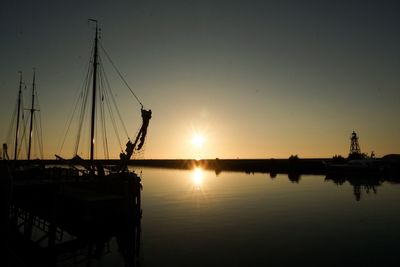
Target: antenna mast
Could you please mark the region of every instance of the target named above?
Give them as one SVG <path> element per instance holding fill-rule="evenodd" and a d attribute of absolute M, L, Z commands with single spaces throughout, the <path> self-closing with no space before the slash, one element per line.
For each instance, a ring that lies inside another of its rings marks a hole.
<path fill-rule="evenodd" d="M 97 81 L 98 49 L 98 25 L 97 20 L 91 19 L 88 20 L 96 23 L 95 41 L 93 61 L 93 80 L 92 87 L 93 85 L 92 92 L 92 100 L 91 121 L 90 143 L 91 146 L 90 149 L 90 163 L 93 171 L 94 169 L 94 145 L 95 141 L 94 137 L 95 127 L 95 123 L 96 101 L 96 85 Z"/>
<path fill-rule="evenodd" d="M 30 160 L 31 151 L 31 147 L 33 131 L 33 122 L 34 112 L 36 111 L 34 108 L 35 90 L 35 68 L 34 70 L 33 76 L 32 91 L 32 99 L 30 113 L 30 126 L 29 137 L 28 148 L 28 152 L 27 159 Z"/>
<path fill-rule="evenodd" d="M 14 156 L 14 160 L 17 160 L 18 143 L 19 127 L 20 114 L 21 104 L 22 85 L 22 73 L 21 71 L 19 72 L 20 76 L 19 89 L 18 97 L 17 114 L 17 121 L 15 137 L 15 141 Z"/>

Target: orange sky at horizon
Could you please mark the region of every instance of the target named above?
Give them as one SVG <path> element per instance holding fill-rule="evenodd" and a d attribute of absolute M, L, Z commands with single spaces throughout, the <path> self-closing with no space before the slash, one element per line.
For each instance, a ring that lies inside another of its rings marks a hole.
<path fill-rule="evenodd" d="M 350 148 L 350 136 L 353 130 L 358 133 L 361 151 L 369 155 L 373 152 L 378 158 L 387 154 L 400 154 L 400 126 L 398 122 L 400 91 L 400 16 L 400 6 L 395 1 L 325 4 L 315 1 L 304 3 L 300 1 L 235 1 L 227 5 L 221 2 L 205 0 L 188 4 L 181 1 L 135 1 L 117 4 L 99 0 L 94 8 L 87 3 L 55 3 L 49 1 L 39 6 L 30 2 L 23 4 L 9 3 L 1 10 L 0 25 L 3 33 L 0 48 L 3 52 L 0 73 L 1 104 L 0 109 L 1 141 L 9 143 L 8 154 L 13 156 L 13 147 L 9 127 L 16 101 L 19 79 L 18 70 L 23 72 L 24 109 L 29 106 L 33 66 L 36 70 L 36 81 L 42 127 L 44 159 L 54 159 L 55 153 L 67 158 L 73 157 L 76 133 L 72 125 L 61 151 L 60 147 L 85 78 L 94 36 L 94 24 L 86 22 L 88 18 L 97 18 L 101 31 L 101 43 L 126 81 L 147 109 L 151 109 L 153 114 L 148 131 L 144 153 L 138 156 L 148 159 L 214 159 L 289 158 L 292 154 L 303 158 L 327 158 L 337 155 L 347 156 Z M 127 132 L 118 123 L 119 141 L 114 135 L 114 126 L 107 126 L 109 158 L 116 159 L 124 148 L 129 136 L 133 140 L 141 124 L 140 106 L 102 53 L 101 57 L 115 99 Z M 84 158 L 88 158 L 88 129 L 83 129 L 78 154 Z M 104 158 L 102 141 L 96 137 L 97 158 Z M 26 143 L 23 143 L 20 158 L 26 158 Z"/>

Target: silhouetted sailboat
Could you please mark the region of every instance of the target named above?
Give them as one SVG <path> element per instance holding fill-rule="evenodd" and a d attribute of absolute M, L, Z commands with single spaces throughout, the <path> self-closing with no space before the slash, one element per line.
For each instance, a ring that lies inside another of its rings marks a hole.
<path fill-rule="evenodd" d="M 37 173 L 33 176 L 23 176 L 13 184 L 12 193 L 9 212 L 10 232 L 23 235 L 25 241 L 30 241 L 35 247 L 46 248 L 44 252 L 49 259 L 37 259 L 37 253 L 26 252 L 40 261 L 56 260 L 55 254 L 80 249 L 84 243 L 88 248 L 90 261 L 92 246 L 96 247 L 95 254 L 101 255 L 106 243 L 115 235 L 120 249 L 126 256 L 127 267 L 134 261 L 137 251 L 136 247 L 140 241 L 141 193 L 141 178 L 135 172 L 128 170 L 128 163 L 134 153 L 140 151 L 143 147 L 151 115 L 151 110 L 145 110 L 141 104 L 142 124 L 134 140 L 128 140 L 125 151 L 121 152 L 119 162 L 114 166 L 103 166 L 101 161 L 95 160 L 95 127 L 96 113 L 97 81 L 99 60 L 98 50 L 99 32 L 97 21 L 92 20 L 96 25 L 92 65 L 91 77 L 92 85 L 91 97 L 90 140 L 90 158 L 85 160 L 76 155 L 70 161 L 57 156 L 60 164 L 36 169 Z M 33 233 L 33 228 L 40 228 L 42 235 L 38 240 Z M 64 231 L 68 233 L 67 238 L 62 234 Z"/>
<path fill-rule="evenodd" d="M 14 141 L 11 142 L 9 135 L 8 142 L 13 143 L 13 159 L 11 162 L 8 153 L 8 143 L 3 143 L 3 159 L 8 160 L 9 167 L 12 174 L 15 179 L 23 178 L 24 179 L 30 179 L 34 169 L 40 168 L 37 160 L 31 161 L 34 140 L 36 143 L 36 149 L 39 154 L 38 158 L 43 158 L 43 151 L 41 129 L 40 116 L 35 116 L 35 112 L 40 110 L 36 106 L 35 99 L 37 103 L 36 86 L 36 74 L 35 69 L 33 74 L 31 104 L 29 109 L 24 109 L 22 99 L 23 97 L 22 88 L 24 84 L 22 77 L 22 72 L 20 72 L 18 95 L 15 112 L 12 119 L 10 127 L 10 133 L 15 126 L 15 130 Z M 24 142 L 25 145 L 26 158 L 21 156 L 21 153 Z M 24 110 L 29 111 L 29 120 L 25 120 Z M 28 123 L 30 125 L 27 132 Z"/>
<path fill-rule="evenodd" d="M 23 83 L 22 76 L 22 72 L 19 72 L 20 77 L 19 82 L 18 94 L 16 108 L 16 118 L 15 118 L 14 118 L 15 114 L 15 112 L 13 116 L 10 127 L 11 131 L 13 127 L 14 120 L 15 119 L 16 127 L 15 125 L 14 146 L 14 153 L 13 158 L 14 162 L 17 160 L 20 141 L 20 122 L 22 114 L 22 87 Z M 10 158 L 8 154 L 8 143 L 6 143 L 12 140 L 7 140 L 7 142 L 3 143 L 3 159 L 5 160 L 9 160 Z"/>
<path fill-rule="evenodd" d="M 95 145 L 96 105 L 98 94 L 98 65 L 100 64 L 99 55 L 99 29 L 96 20 L 89 20 L 96 23 L 93 56 L 91 61 L 92 63 L 92 71 L 88 72 L 92 74 L 91 77 L 92 81 L 90 123 L 90 151 L 89 160 L 85 160 L 78 156 L 75 150 L 75 156 L 69 160 L 64 159 L 60 156 L 56 155 L 56 158 L 60 160 L 61 163 L 68 164 L 75 170 L 79 170 L 73 166 L 80 165 L 84 167 L 84 169 L 79 171 L 79 175 L 89 178 L 93 178 L 101 176 L 104 181 L 104 177 L 119 177 L 137 175 L 128 170 L 127 166 L 129 161 L 134 153 L 141 150 L 144 144 L 148 126 L 152 115 L 152 111 L 144 109 L 142 104 L 138 99 L 134 93 L 134 95 L 141 106 L 142 125 L 136 137 L 133 141 L 129 140 L 126 144 L 126 148 L 124 152 L 121 152 L 119 162 L 116 166 L 109 166 L 105 169 L 100 162 L 95 162 Z M 104 94 L 101 97 L 103 102 Z"/>

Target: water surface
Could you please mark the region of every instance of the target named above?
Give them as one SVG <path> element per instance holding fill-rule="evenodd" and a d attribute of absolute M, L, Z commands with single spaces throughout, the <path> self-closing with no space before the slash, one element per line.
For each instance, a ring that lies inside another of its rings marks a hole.
<path fill-rule="evenodd" d="M 375 187 L 362 185 L 357 189 L 348 182 L 338 185 L 331 181 L 326 181 L 324 176 L 304 175 L 289 179 L 287 175 L 277 175 L 274 179 L 267 174 L 248 174 L 236 172 L 223 172 L 218 175 L 211 171 L 190 170 L 143 169 L 143 183 L 144 189 L 142 199 L 143 215 L 140 260 L 141 266 L 282 266 L 302 264 L 308 266 L 394 266 L 399 248 L 400 234 L 400 184 L 384 182 Z"/>
<path fill-rule="evenodd" d="M 137 266 L 340 266 L 398 266 L 397 260 L 400 247 L 400 183 L 359 178 L 332 180 L 320 175 L 293 175 L 279 174 L 272 179 L 269 174 L 249 174 L 237 172 L 223 172 L 217 175 L 213 171 L 192 170 L 150 169 L 146 168 L 142 170 L 142 181 L 144 189 L 142 193 L 142 210 L 140 249 Z M 100 259 L 91 261 L 91 266 L 126 266 L 118 248 L 115 237 L 110 242 L 106 253 Z M 84 262 L 79 266 L 87 266 Z"/>

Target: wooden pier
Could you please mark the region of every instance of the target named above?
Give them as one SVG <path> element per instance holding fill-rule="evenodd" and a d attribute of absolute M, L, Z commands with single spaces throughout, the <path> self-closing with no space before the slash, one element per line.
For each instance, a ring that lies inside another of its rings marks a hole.
<path fill-rule="evenodd" d="M 58 266 L 63 262 L 68 261 L 73 264 L 84 261 L 88 267 L 94 258 L 99 258 L 109 250 L 109 243 L 112 238 L 116 239 L 118 246 L 118 250 L 124 258 L 126 266 L 135 266 L 140 245 L 141 195 L 141 186 L 140 177 L 131 174 L 130 179 L 116 175 L 113 179 L 72 181 L 68 180 L 25 180 L 21 179 L 14 181 L 12 175 L 7 169 L 8 165 L 3 162 L 1 166 L 2 174 L 9 173 L 10 175 L 2 175 L 1 181 L 2 189 L 2 228 L 7 236 L 3 242 L 9 256 L 5 266 Z"/>

